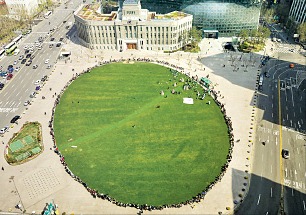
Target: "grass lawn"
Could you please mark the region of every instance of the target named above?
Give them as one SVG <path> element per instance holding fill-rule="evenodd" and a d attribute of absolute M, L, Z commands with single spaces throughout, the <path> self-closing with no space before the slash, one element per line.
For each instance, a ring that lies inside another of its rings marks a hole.
<path fill-rule="evenodd" d="M 23 163 L 36 155 L 38 155 L 43 149 L 42 144 L 41 129 L 41 125 L 37 122 L 26 122 L 18 133 L 14 134 L 13 138 L 9 141 L 9 145 L 8 152 L 5 157 L 8 163 L 14 165 L 18 164 Z"/>
<path fill-rule="evenodd" d="M 206 96 L 204 100 L 196 99 L 196 89 L 203 95 L 203 89 L 196 84 L 191 90 L 183 90 L 183 82 L 178 81 L 183 77 L 186 82 L 187 77 L 179 73 L 175 75 L 167 68 L 155 64 L 145 63 L 126 64 L 122 63 L 114 63 L 93 70 L 89 73 L 84 74 L 71 84 L 62 97 L 56 109 L 54 122 L 55 136 L 58 146 L 72 172 L 78 176 L 92 188 L 109 195 L 119 201 L 126 203 L 149 204 L 155 206 L 182 202 L 192 198 L 210 184 L 221 171 L 221 166 L 226 163 L 226 158 L 230 144 L 227 132 L 227 128 L 221 112 L 210 96 Z M 183 104 L 183 97 L 194 97 L 194 105 Z M 172 89 L 181 92 L 180 94 L 171 94 Z M 165 93 L 164 97 L 160 93 L 161 89 Z M 177 87 L 173 86 L 176 81 Z M 210 105 L 206 104 L 210 100 Z"/>

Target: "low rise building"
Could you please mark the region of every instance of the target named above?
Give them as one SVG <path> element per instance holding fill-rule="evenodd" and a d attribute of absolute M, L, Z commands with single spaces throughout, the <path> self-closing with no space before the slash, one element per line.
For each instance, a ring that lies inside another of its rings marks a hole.
<path fill-rule="evenodd" d="M 129 49 L 163 51 L 174 51 L 179 49 L 186 45 L 190 39 L 189 33 L 192 27 L 192 22 L 193 16 L 183 12 L 176 11 L 166 14 L 157 14 L 141 8 L 140 0 L 125 0 L 122 5 L 119 5 L 119 9 L 108 14 L 102 14 L 102 5 L 82 5 L 75 11 L 74 15 L 79 39 L 82 45 L 94 49 L 105 49 L 123 51 Z"/>
<path fill-rule="evenodd" d="M 45 2 L 45 0 L 5 0 L 5 2 L 6 4 L 10 15 L 21 16 L 26 15 L 30 15 L 34 14 L 37 10 L 38 9 L 38 5 Z"/>

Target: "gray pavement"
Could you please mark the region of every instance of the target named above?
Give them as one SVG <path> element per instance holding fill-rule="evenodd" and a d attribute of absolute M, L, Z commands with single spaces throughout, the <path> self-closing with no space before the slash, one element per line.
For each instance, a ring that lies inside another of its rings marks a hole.
<path fill-rule="evenodd" d="M 14 207 L 20 201 L 28 213 L 34 211 L 40 214 L 45 204 L 53 200 L 58 205 L 61 212 L 80 214 L 137 214 L 137 210 L 133 208 L 122 208 L 100 199 L 95 199 L 77 182 L 72 179 L 64 170 L 57 155 L 50 149 L 53 145 L 48 126 L 54 101 L 52 96 L 56 91 L 57 95 L 75 72 L 81 73 L 84 69 L 96 65 L 97 61 L 113 59 L 146 57 L 163 60 L 184 67 L 186 72 L 200 77 L 208 75 L 214 84 L 216 91 L 220 91 L 220 95 L 225 97 L 220 100 L 225 104 L 227 115 L 231 117 L 234 130 L 235 140 L 241 139 L 234 147 L 233 158 L 226 173 L 220 182 L 215 185 L 202 202 L 194 205 L 195 207 L 187 206 L 177 209 L 171 208 L 160 211 L 144 212 L 155 214 L 216 214 L 220 212 L 227 214 L 232 213 L 235 206 L 234 200 L 239 201 L 245 196 L 248 189 L 249 178 L 243 178 L 248 175 L 245 171 L 250 171 L 251 163 L 252 140 L 255 126 L 251 124 L 255 111 L 252 103 L 258 70 L 259 58 L 256 59 L 255 67 L 248 67 L 247 73 L 242 70 L 233 73 L 229 53 L 223 53 L 221 42 L 230 41 L 230 38 L 222 38 L 218 40 L 210 39 L 204 39 L 201 43 L 202 53 L 192 54 L 180 52 L 171 54 L 166 54 L 158 52 L 130 51 L 123 52 L 90 50 L 79 46 L 76 41 L 64 45 L 64 49 L 72 52 L 71 60 L 66 63 L 62 61 L 58 62 L 48 81 L 34 100 L 33 104 L 24 113 L 20 122 L 0 139 L 6 144 L 13 133 L 17 132 L 25 121 L 39 121 L 42 125 L 44 152 L 36 158 L 24 164 L 17 166 L 9 166 L 1 155 L 0 164 L 5 168 L 0 174 L 1 191 L 0 196 L 0 210 L 18 212 Z M 1 149 L 4 154 L 5 145 L 1 145 Z M 42 96 L 47 97 L 43 101 Z M 47 112 L 46 117 L 43 112 Z M 48 90 L 51 86 L 52 91 Z M 209 62 L 204 59 L 208 58 Z"/>

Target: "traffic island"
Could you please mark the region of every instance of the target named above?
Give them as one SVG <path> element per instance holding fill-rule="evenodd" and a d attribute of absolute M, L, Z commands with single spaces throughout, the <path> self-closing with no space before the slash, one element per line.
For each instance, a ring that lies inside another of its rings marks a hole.
<path fill-rule="evenodd" d="M 26 122 L 22 127 L 18 133 L 14 133 L 12 138 L 9 141 L 7 147 L 6 145 L 5 154 L 5 158 L 7 162 L 11 165 L 18 165 L 26 162 L 36 157 L 43 151 L 42 138 L 41 128 L 41 124 L 37 122 Z"/>

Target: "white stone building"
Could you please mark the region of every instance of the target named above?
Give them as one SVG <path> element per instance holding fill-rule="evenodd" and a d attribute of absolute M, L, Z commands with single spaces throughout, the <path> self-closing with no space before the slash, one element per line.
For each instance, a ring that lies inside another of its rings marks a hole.
<path fill-rule="evenodd" d="M 124 0 L 122 8 L 120 5 L 118 11 L 114 11 L 109 14 L 104 14 L 100 13 L 101 9 L 101 5 L 82 5 L 75 11 L 74 15 L 79 39 L 84 46 L 95 49 L 114 50 L 123 51 L 129 49 L 163 51 L 174 51 L 180 49 L 189 42 L 189 33 L 192 27 L 192 22 L 193 16 L 185 13 L 176 11 L 166 14 L 157 14 L 141 8 L 140 0 Z"/>
<path fill-rule="evenodd" d="M 302 23 L 306 21 L 306 0 L 293 0 L 293 2 L 290 9 L 289 15 L 294 21 L 298 23 Z"/>
<path fill-rule="evenodd" d="M 10 15 L 20 16 L 23 12 L 24 13 L 28 15 L 32 15 L 35 12 L 38 7 L 38 5 L 46 1 L 44 0 L 5 0 L 5 2 L 6 4 Z"/>

